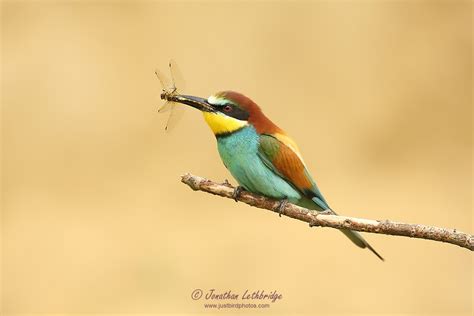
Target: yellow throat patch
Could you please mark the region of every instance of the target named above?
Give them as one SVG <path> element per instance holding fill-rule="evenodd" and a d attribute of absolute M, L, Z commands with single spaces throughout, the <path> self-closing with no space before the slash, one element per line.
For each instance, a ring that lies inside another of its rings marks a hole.
<path fill-rule="evenodd" d="M 215 135 L 229 133 L 231 133 L 249 124 L 247 121 L 240 120 L 230 117 L 218 112 L 202 112 L 205 120 Z"/>

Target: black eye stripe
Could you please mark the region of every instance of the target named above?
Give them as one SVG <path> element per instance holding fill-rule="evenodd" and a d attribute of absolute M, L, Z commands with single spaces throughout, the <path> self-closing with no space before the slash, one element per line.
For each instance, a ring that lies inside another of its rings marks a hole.
<path fill-rule="evenodd" d="M 224 104 L 220 107 L 217 109 L 221 112 L 228 116 L 241 120 L 248 120 L 249 115 L 248 112 L 247 112 L 243 110 L 239 107 L 233 104 L 227 103 L 229 104 Z"/>

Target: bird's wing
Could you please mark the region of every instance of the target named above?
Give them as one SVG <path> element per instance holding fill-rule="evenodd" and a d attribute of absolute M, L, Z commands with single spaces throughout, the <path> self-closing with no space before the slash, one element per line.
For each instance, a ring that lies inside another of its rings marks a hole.
<path fill-rule="evenodd" d="M 260 134 L 259 156 L 266 166 L 272 170 L 276 174 L 284 179 L 291 185 L 306 197 L 310 199 L 315 203 L 323 210 L 330 209 L 326 201 L 307 170 L 296 145 L 292 139 L 283 134 L 275 133 L 277 134 Z M 357 232 L 346 229 L 341 229 L 342 232 L 358 246 L 362 248 L 368 248 L 383 261 L 384 260 L 364 238 Z"/>
<path fill-rule="evenodd" d="M 296 144 L 288 136 L 278 133 L 276 134 L 260 134 L 260 142 L 258 155 L 267 167 L 284 179 L 306 197 L 313 200 L 320 207 L 324 210 L 330 208 L 308 171 L 302 159 Z"/>

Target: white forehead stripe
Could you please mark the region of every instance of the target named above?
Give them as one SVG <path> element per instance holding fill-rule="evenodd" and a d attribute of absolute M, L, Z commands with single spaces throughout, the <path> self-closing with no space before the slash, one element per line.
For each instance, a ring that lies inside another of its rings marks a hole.
<path fill-rule="evenodd" d="M 227 100 L 222 98 L 218 98 L 213 95 L 209 97 L 207 101 L 208 101 L 209 104 L 214 105 L 223 105 L 229 102 Z"/>

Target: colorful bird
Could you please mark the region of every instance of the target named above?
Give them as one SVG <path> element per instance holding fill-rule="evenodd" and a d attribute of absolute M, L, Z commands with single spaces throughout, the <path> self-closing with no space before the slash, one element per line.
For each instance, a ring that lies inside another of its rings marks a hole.
<path fill-rule="evenodd" d="M 219 154 L 224 164 L 240 185 L 234 193 L 236 197 L 242 189 L 276 199 L 281 200 L 281 207 L 288 201 L 294 204 L 321 212 L 335 214 L 331 209 L 307 169 L 296 144 L 285 132 L 266 117 L 258 105 L 246 96 L 234 91 L 224 91 L 211 96 L 207 99 L 184 95 L 176 95 L 171 97 L 173 101 L 182 103 L 198 109 L 203 113 L 205 120 L 213 132 L 217 140 Z M 342 229 L 341 231 L 357 246 L 370 249 L 378 258 L 383 259 L 358 232 Z"/>

